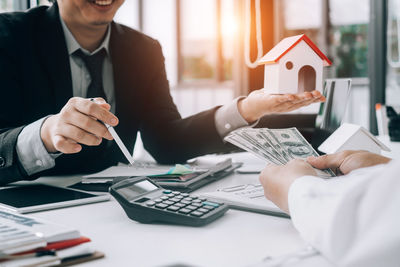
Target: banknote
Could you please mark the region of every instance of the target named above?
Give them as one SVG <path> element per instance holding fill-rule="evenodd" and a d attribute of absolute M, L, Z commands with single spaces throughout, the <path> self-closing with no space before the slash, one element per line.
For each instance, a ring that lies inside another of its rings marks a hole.
<path fill-rule="evenodd" d="M 238 134 L 240 136 L 251 144 L 255 146 L 259 149 L 265 152 L 268 156 L 281 163 L 281 164 L 285 164 L 287 162 L 281 155 L 271 144 L 268 139 L 262 138 L 262 136 L 258 135 L 258 131 L 255 129 L 249 129 L 249 131 L 239 131 Z"/>
<path fill-rule="evenodd" d="M 315 157 L 319 155 L 309 143 L 296 128 L 290 128 L 286 129 L 269 129 L 267 130 L 276 141 L 288 152 L 290 157 L 305 159 L 311 156 Z M 317 171 L 319 176 L 326 176 L 330 177 L 335 176 L 334 172 L 329 169 Z"/>
<path fill-rule="evenodd" d="M 252 153 L 258 157 L 278 165 L 283 165 L 293 159 L 305 159 L 311 156 L 320 156 L 296 128 L 277 129 L 259 128 L 242 128 L 232 132 L 224 139 L 227 141 L 243 149 Z M 334 172 L 330 169 L 322 170 L 316 170 L 319 177 L 330 177 L 335 176 Z"/>
<path fill-rule="evenodd" d="M 246 151 L 250 152 L 256 156 L 261 159 L 266 160 L 271 163 L 278 165 L 282 165 L 282 163 L 258 147 L 249 142 L 240 135 L 236 133 L 228 135 L 224 139 L 224 140 L 233 144 Z"/>

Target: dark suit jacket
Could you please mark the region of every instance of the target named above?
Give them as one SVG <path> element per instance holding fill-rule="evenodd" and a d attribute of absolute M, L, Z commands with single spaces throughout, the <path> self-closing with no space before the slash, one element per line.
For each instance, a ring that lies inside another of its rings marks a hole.
<path fill-rule="evenodd" d="M 25 13 L 8 13 L 0 14 L 0 185 L 23 179 L 33 179 L 41 175 L 91 172 L 105 168 L 119 161 L 126 162 L 123 155 L 113 141 L 107 147 L 85 147 L 79 154 L 61 155 L 56 161 L 56 165 L 53 169 L 28 177 L 20 164 L 16 151 L 17 138 L 24 126 L 47 115 L 58 113 L 72 95 L 72 85 L 69 58 L 59 17 L 58 8 L 56 4 L 51 7 L 37 7 Z M 226 149 L 216 130 L 214 120 L 215 108 L 187 118 L 182 119 L 170 95 L 161 47 L 157 41 L 136 31 L 112 22 L 110 49 L 113 66 L 116 103 L 116 114 L 120 121 L 117 131 L 128 148 L 132 149 L 136 140 L 136 133 L 140 131 L 145 147 L 159 163 L 182 162 L 189 158 Z"/>

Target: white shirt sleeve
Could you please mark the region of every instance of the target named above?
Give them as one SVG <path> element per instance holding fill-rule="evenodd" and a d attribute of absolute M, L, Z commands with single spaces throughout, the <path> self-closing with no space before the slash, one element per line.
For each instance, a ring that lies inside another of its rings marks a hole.
<path fill-rule="evenodd" d="M 28 175 L 32 175 L 39 172 L 55 167 L 55 159 L 62 153 L 54 153 L 52 154 L 48 153 L 44 145 L 40 136 L 40 132 L 43 122 L 49 117 L 45 117 L 26 126 L 21 132 L 18 137 L 16 147 L 17 154 L 21 164 Z"/>
<path fill-rule="evenodd" d="M 232 131 L 240 128 L 248 126 L 248 127 L 252 127 L 259 123 L 259 119 L 251 124 L 250 124 L 243 118 L 239 111 L 238 106 L 238 101 L 243 98 L 243 96 L 235 99 L 231 102 L 221 107 L 216 111 L 215 116 L 215 123 L 217 131 L 222 138 L 224 137 Z"/>
<path fill-rule="evenodd" d="M 400 161 L 392 161 L 391 163 L 357 170 L 345 176 L 329 179 L 321 179 L 316 177 L 308 176 L 297 179 L 289 189 L 289 208 L 293 224 L 304 239 L 331 261 L 340 266 L 400 266 Z"/>

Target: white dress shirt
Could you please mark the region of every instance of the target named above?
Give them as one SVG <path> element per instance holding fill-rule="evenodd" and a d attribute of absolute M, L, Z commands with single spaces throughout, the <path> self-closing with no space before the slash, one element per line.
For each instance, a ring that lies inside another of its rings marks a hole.
<path fill-rule="evenodd" d="M 305 241 L 318 250 L 328 260 L 338 266 L 360 266 L 364 267 L 375 266 L 396 267 L 400 266 L 400 161 L 393 160 L 392 163 L 356 170 L 347 175 L 326 180 L 311 176 L 300 177 L 292 184 L 289 191 L 289 209 L 293 223 Z"/>

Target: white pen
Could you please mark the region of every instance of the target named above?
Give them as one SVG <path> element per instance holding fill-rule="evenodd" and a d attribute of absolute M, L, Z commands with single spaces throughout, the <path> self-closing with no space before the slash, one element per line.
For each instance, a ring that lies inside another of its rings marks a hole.
<path fill-rule="evenodd" d="M 131 165 L 134 163 L 133 157 L 130 154 L 120 138 L 113 127 L 105 123 L 104 124 L 107 128 L 110 133 L 119 147 L 120 149 L 123 153 Z"/>
<path fill-rule="evenodd" d="M 122 152 L 131 165 L 133 165 L 134 161 L 133 158 L 120 138 L 113 127 L 101 121 L 99 122 L 101 122 L 105 125 L 108 130 L 115 141 Z M 96 100 L 92 98 L 89 100 L 93 102 Z"/>

